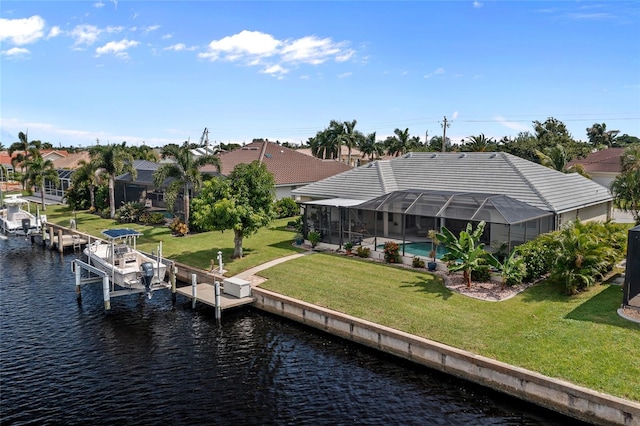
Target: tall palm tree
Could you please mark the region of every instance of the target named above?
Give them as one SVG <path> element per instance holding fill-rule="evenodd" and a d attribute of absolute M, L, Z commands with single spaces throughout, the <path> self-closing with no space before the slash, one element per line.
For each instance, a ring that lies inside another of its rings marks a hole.
<path fill-rule="evenodd" d="M 93 147 L 90 152 L 95 168 L 99 169 L 99 173 L 106 174 L 108 179 L 110 214 L 110 219 L 115 217 L 115 177 L 128 171 L 134 179 L 137 174 L 133 164 L 133 157 L 122 145 L 101 145 Z"/>
<path fill-rule="evenodd" d="M 622 172 L 639 171 L 640 169 L 640 144 L 635 144 L 626 148 L 621 157 Z"/>
<path fill-rule="evenodd" d="M 627 147 L 621 157 L 622 172 L 613 181 L 610 188 L 615 200 L 616 207 L 624 211 L 632 214 L 636 224 L 640 224 L 640 143 Z"/>
<path fill-rule="evenodd" d="M 342 137 L 342 140 L 348 149 L 348 154 L 347 163 L 351 166 L 351 158 L 352 148 L 358 146 L 359 142 L 364 138 L 363 134 L 355 129 L 357 122 L 355 119 L 351 121 L 347 121 L 343 122 L 344 133 Z"/>
<path fill-rule="evenodd" d="M 359 148 L 362 154 L 362 157 L 369 156 L 369 160 L 373 160 L 375 156 L 375 158 L 380 158 L 384 153 L 384 145 L 376 140 L 376 131 L 367 135 L 360 140 L 358 148 Z"/>
<path fill-rule="evenodd" d="M 26 162 L 27 170 L 23 178 L 29 187 L 35 186 L 39 188 L 41 196 L 41 200 L 43 211 L 46 211 L 45 196 L 45 181 L 48 180 L 52 182 L 57 186 L 59 185 L 59 177 L 57 172 L 54 167 L 52 160 L 43 158 L 37 149 L 31 148 L 29 159 Z"/>
<path fill-rule="evenodd" d="M 154 181 L 156 186 L 160 187 L 167 178 L 175 178 L 166 190 L 166 200 L 169 205 L 173 205 L 180 188 L 183 192 L 184 208 L 184 220 L 188 230 L 189 224 L 189 209 L 190 205 L 189 189 L 191 188 L 194 192 L 199 190 L 202 185 L 202 175 L 200 171 L 200 167 L 208 164 L 216 167 L 219 173 L 221 168 L 220 160 L 217 156 L 210 155 L 194 156 L 191 152 L 187 143 L 181 146 L 173 145 L 168 145 L 163 148 L 162 153 L 162 158 L 172 157 L 175 162 L 162 164 L 154 173 Z"/>
<path fill-rule="evenodd" d="M 27 133 L 19 132 L 19 141 L 12 144 L 8 149 L 8 153 L 11 158 L 11 164 L 14 172 L 19 165 L 22 173 L 24 173 L 25 169 L 26 162 L 29 158 L 29 152 L 30 144 L 28 141 L 28 137 Z M 18 153 L 14 157 L 13 154 L 18 151 L 23 151 Z M 25 181 L 23 179 L 23 186 Z"/>
<path fill-rule="evenodd" d="M 327 144 L 332 147 L 335 147 L 335 149 L 337 156 L 333 157 L 341 161 L 341 153 L 342 155 L 341 147 L 343 143 L 346 143 L 346 130 L 343 122 L 336 120 L 331 120 L 329 126 L 326 130 L 327 134 Z"/>
<path fill-rule="evenodd" d="M 100 181 L 99 169 L 98 168 L 96 162 L 90 161 L 80 160 L 78 164 L 78 168 L 74 171 L 72 179 L 75 184 L 82 182 L 86 182 L 89 188 L 90 198 L 90 206 L 93 210 L 95 207 L 95 188 L 99 185 Z"/>
<path fill-rule="evenodd" d="M 387 145 L 387 154 L 392 155 L 397 157 L 406 153 L 416 146 L 419 142 L 419 138 L 411 138 L 409 134 L 409 129 L 401 130 L 397 127 L 394 131 L 395 135 L 388 138 L 385 142 Z"/>

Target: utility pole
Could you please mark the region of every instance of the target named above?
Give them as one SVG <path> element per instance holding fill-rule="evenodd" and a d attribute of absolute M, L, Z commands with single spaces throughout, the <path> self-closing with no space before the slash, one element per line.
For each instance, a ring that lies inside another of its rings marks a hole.
<path fill-rule="evenodd" d="M 442 147 L 441 152 L 446 152 L 446 130 L 449 126 L 450 128 L 450 123 L 448 123 L 447 118 L 448 117 L 444 116 L 444 122 L 441 124 L 443 128 L 443 132 Z"/>

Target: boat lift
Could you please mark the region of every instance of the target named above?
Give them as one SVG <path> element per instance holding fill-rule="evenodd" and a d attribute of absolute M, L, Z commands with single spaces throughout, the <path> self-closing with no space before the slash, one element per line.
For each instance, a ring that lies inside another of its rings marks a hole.
<path fill-rule="evenodd" d="M 81 286 L 87 284 L 101 282 L 103 291 L 104 307 L 107 311 L 111 309 L 110 299 L 115 297 L 147 292 L 146 288 L 128 288 L 121 290 L 115 290 L 110 274 L 83 261 L 76 259 L 70 264 L 75 275 L 75 279 L 77 299 L 81 301 Z M 172 261 L 165 259 L 161 259 L 158 257 L 157 261 L 167 264 L 169 275 L 169 282 L 166 286 L 152 288 L 150 291 L 155 291 L 166 288 L 171 288 L 172 296 L 172 303 L 175 305 L 177 297 L 176 292 L 176 277 L 177 269 Z M 88 276 L 83 277 L 82 270 L 87 271 Z"/>

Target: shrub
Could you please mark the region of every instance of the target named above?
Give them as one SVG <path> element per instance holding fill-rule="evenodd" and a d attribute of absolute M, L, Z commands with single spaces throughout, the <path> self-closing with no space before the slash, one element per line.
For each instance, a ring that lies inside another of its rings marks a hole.
<path fill-rule="evenodd" d="M 526 266 L 523 258 L 514 250 L 509 257 L 505 259 L 502 265 L 502 270 L 501 274 L 503 282 L 503 285 L 510 286 L 521 284 L 526 274 Z"/>
<path fill-rule="evenodd" d="M 300 208 L 298 204 L 291 198 L 283 198 L 275 202 L 275 208 L 276 214 L 278 218 L 283 218 L 295 216 L 300 214 Z"/>
<path fill-rule="evenodd" d="M 415 256 L 412 261 L 412 266 L 415 268 L 424 268 L 425 266 L 425 262 L 417 256 Z"/>
<path fill-rule="evenodd" d="M 149 213 L 151 212 L 143 212 L 140 216 L 139 220 L 141 224 L 148 225 L 157 225 L 164 224 L 165 220 L 164 214 L 159 212 Z"/>
<path fill-rule="evenodd" d="M 524 262 L 526 271 L 523 282 L 531 282 L 540 278 L 551 270 L 557 256 L 558 247 L 558 242 L 554 237 L 553 233 L 539 235 L 536 239 L 519 246 L 515 249 L 518 255 L 524 258 Z"/>
<path fill-rule="evenodd" d="M 362 258 L 368 258 L 370 255 L 370 248 L 366 247 L 359 246 L 358 248 L 357 246 L 356 253 L 357 255 Z"/>
<path fill-rule="evenodd" d="M 399 247 L 397 243 L 389 241 L 385 243 L 384 248 L 384 260 L 388 263 L 401 263 L 401 257 L 399 251 Z"/>
<path fill-rule="evenodd" d="M 302 234 L 301 233 L 297 233 L 294 237 L 294 240 L 297 245 L 301 245 L 304 241 L 304 238 Z"/>
<path fill-rule="evenodd" d="M 352 250 L 354 245 L 353 242 L 349 241 L 344 244 L 344 249 L 348 252 L 350 252 Z"/>
<path fill-rule="evenodd" d="M 317 231 L 311 231 L 313 232 L 309 232 L 308 237 L 307 237 L 313 247 L 315 247 L 320 240 L 321 238 L 321 234 Z"/>
<path fill-rule="evenodd" d="M 189 231 L 187 225 L 178 218 L 174 218 L 169 227 L 176 236 L 182 236 L 186 235 Z"/>
<path fill-rule="evenodd" d="M 115 218 L 118 223 L 135 223 L 140 221 L 140 216 L 145 212 L 146 208 L 142 203 L 133 202 L 129 202 L 123 204 L 121 208 L 117 210 Z"/>
<path fill-rule="evenodd" d="M 471 277 L 472 281 L 481 282 L 485 282 L 489 281 L 491 277 L 489 265 L 480 265 L 471 270 Z"/>

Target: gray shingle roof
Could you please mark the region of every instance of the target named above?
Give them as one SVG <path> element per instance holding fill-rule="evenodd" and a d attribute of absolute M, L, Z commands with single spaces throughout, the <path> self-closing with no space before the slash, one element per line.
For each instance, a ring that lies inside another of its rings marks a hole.
<path fill-rule="evenodd" d="M 412 153 L 390 160 L 373 162 L 294 190 L 292 194 L 317 198 L 345 198 L 369 200 L 396 190 L 438 190 L 468 192 L 480 192 L 494 194 L 503 194 L 538 208 L 557 213 L 612 200 L 609 190 L 595 182 L 576 174 L 565 174 L 506 153 Z"/>

